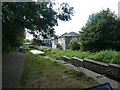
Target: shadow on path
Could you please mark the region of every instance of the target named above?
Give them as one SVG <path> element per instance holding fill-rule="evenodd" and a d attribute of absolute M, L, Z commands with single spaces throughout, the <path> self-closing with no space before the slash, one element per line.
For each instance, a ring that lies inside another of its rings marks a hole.
<path fill-rule="evenodd" d="M 24 64 L 24 59 L 25 57 L 23 53 L 11 53 L 4 61 L 2 64 L 2 88 L 19 88 L 20 82 L 20 77 L 22 72 L 23 62 Z"/>

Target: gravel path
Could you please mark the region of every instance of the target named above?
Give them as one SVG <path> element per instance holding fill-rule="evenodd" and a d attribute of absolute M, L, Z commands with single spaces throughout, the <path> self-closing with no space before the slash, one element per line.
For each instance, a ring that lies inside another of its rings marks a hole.
<path fill-rule="evenodd" d="M 4 61 L 2 65 L 2 88 L 19 88 L 20 82 L 19 82 L 22 71 L 23 63 L 24 63 L 24 59 L 25 57 L 23 53 L 13 53 L 9 55 Z"/>

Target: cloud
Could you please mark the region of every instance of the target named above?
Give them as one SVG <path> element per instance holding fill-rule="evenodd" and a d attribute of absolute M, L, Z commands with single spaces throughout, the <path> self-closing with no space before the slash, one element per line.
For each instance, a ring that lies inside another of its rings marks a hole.
<path fill-rule="evenodd" d="M 58 22 L 59 26 L 56 26 L 55 29 L 57 35 L 60 35 L 66 32 L 74 31 L 77 32 L 81 30 L 82 26 L 84 26 L 86 22 L 88 19 L 89 15 L 91 15 L 93 13 L 99 12 L 100 10 L 110 8 L 111 11 L 114 12 L 114 10 L 117 15 L 118 13 L 118 1 L 120 0 L 61 0 L 58 2 L 67 2 L 72 6 L 74 7 L 75 13 L 71 20 L 67 22 L 60 21 Z"/>

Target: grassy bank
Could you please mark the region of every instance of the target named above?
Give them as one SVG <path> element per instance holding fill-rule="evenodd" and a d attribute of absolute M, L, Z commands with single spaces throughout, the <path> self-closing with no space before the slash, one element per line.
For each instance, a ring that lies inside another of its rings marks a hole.
<path fill-rule="evenodd" d="M 97 52 L 92 55 L 88 56 L 88 58 L 98 61 L 108 63 L 120 64 L 120 52 L 115 51 L 111 50 L 107 50 L 103 51 Z"/>
<path fill-rule="evenodd" d="M 98 84 L 95 80 L 89 77 L 88 77 L 82 73 L 75 71 L 71 69 L 69 69 L 64 66 L 63 65 L 56 62 L 51 61 L 47 59 L 41 58 L 36 55 L 34 55 L 30 53 L 28 53 L 27 51 L 26 56 L 24 64 L 23 72 L 21 78 L 21 87 L 24 88 L 29 88 L 27 87 L 32 88 L 84 88 L 93 86 L 97 84 Z"/>
<path fill-rule="evenodd" d="M 63 54 L 64 55 L 70 57 L 75 57 L 83 59 L 86 58 L 98 61 L 106 63 L 111 63 L 120 64 L 120 52 L 119 52 L 112 50 L 107 50 L 94 53 L 88 52 L 75 51 L 71 50 L 66 50 L 52 49 L 51 50 L 48 48 L 38 48 L 41 50 L 47 52 L 44 54 L 52 57 L 53 57 L 57 59 L 62 59 Z"/>
<path fill-rule="evenodd" d="M 63 54 L 64 55 L 70 57 L 75 57 L 83 59 L 85 58 L 92 59 L 93 60 L 102 62 L 107 63 L 111 63 L 120 64 L 120 52 L 113 51 L 111 50 L 107 50 L 94 53 L 86 52 L 77 51 L 67 50 L 52 50 L 51 52 L 47 52 L 46 55 L 49 55 L 58 59 L 62 59 Z"/>

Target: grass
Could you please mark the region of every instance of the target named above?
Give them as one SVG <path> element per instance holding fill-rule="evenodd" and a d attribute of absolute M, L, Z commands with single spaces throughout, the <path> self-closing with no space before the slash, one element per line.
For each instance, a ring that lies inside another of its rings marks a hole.
<path fill-rule="evenodd" d="M 106 63 L 109 63 L 120 64 L 120 52 L 115 51 L 111 50 L 107 50 L 103 51 L 97 52 L 95 54 L 88 56 L 88 58 L 98 61 Z"/>
<path fill-rule="evenodd" d="M 46 55 L 52 55 L 50 56 L 54 57 L 58 59 L 62 59 L 62 57 L 63 55 L 71 57 L 75 57 L 82 58 L 82 59 L 88 56 L 89 54 L 85 52 L 81 52 L 70 50 L 61 50 L 55 49 L 57 50 L 52 50 L 51 52 L 47 52 Z"/>
<path fill-rule="evenodd" d="M 41 58 L 36 55 L 34 55 L 29 52 L 27 52 L 26 55 L 26 59 L 25 59 L 23 71 L 20 82 L 21 82 L 21 88 L 84 88 L 93 86 L 98 84 L 98 82 L 91 78 L 87 76 L 80 72 L 74 71 L 76 70 L 66 68 L 66 67 L 59 63 L 52 61 L 48 59 Z"/>
<path fill-rule="evenodd" d="M 64 55 L 70 57 L 75 57 L 83 59 L 86 58 L 98 61 L 106 63 L 109 63 L 120 64 L 120 52 L 112 50 L 107 50 L 94 53 L 88 52 L 75 51 L 71 50 L 65 50 L 53 49 L 50 51 L 49 49 L 48 52 L 46 48 L 46 53 L 44 54 L 52 57 L 53 57 L 57 59 L 62 59 L 62 55 L 63 57 Z"/>

